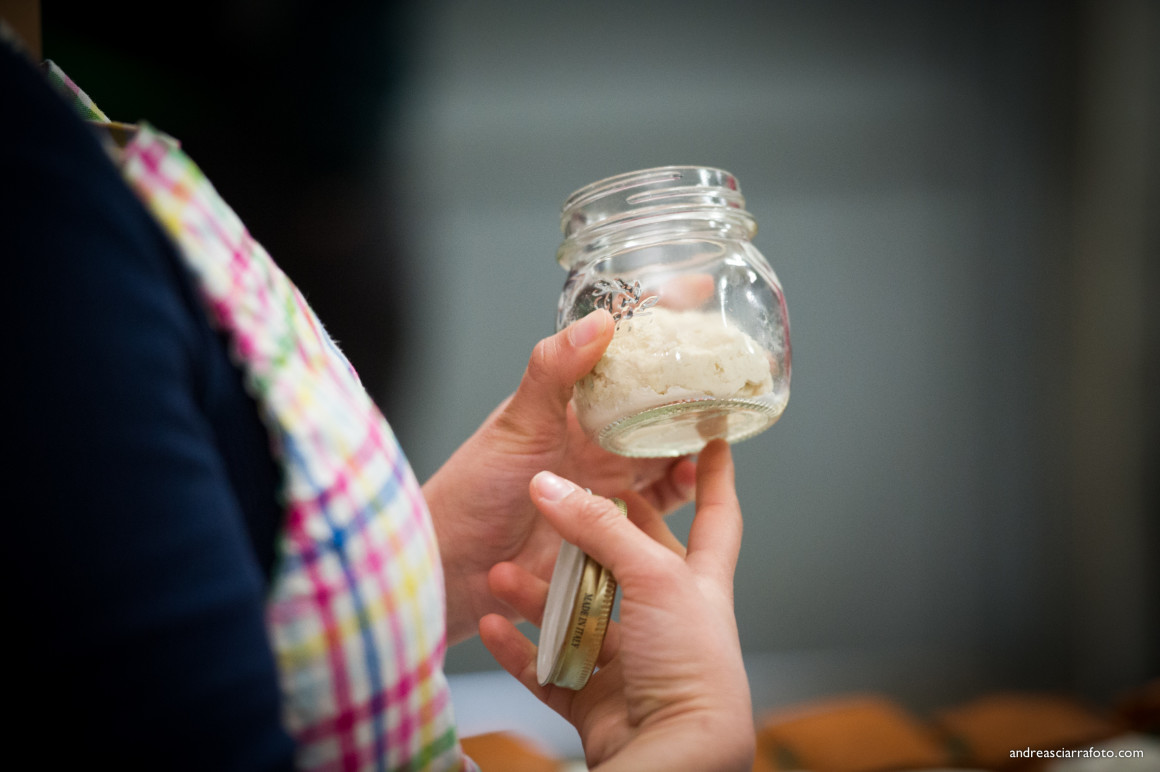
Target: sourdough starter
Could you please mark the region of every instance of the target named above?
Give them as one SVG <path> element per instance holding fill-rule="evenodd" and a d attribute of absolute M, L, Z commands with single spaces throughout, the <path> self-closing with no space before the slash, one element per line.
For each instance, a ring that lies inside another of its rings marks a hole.
<path fill-rule="evenodd" d="M 740 329 L 725 325 L 720 314 L 653 307 L 646 312 L 620 324 L 605 354 L 590 373 L 576 385 L 576 407 L 586 430 L 597 432 L 612 422 L 647 409 L 677 402 L 704 399 L 754 398 L 772 392 L 771 358 L 753 339 Z"/>

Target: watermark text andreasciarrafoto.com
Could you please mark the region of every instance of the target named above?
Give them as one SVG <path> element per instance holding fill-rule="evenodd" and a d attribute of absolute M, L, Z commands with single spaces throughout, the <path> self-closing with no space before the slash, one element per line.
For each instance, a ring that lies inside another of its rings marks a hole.
<path fill-rule="evenodd" d="M 1025 758 L 1084 759 L 1115 758 L 1144 758 L 1144 751 L 1140 749 L 1121 749 L 1099 748 L 1093 746 L 1088 748 L 1037 749 L 1029 747 L 1022 749 L 1011 749 L 1009 758 Z"/>

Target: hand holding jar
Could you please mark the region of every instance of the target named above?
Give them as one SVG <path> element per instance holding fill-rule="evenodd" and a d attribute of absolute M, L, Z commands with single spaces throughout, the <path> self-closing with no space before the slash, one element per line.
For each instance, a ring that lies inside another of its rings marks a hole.
<path fill-rule="evenodd" d="M 636 494 L 626 494 L 627 519 L 610 503 L 548 472 L 535 476 L 530 492 L 542 514 L 565 538 L 615 573 L 622 591 L 619 622 L 610 626 L 597 662 L 598 669 L 580 691 L 538 682 L 536 648 L 506 618 L 487 616 L 480 623 L 481 638 L 498 662 L 539 698 L 573 724 L 581 735 L 588 764 L 593 770 L 751 770 L 754 748 L 752 707 L 733 611 L 732 581 L 741 540 L 742 518 L 733 485 L 733 466 L 728 444 L 716 440 L 704 449 L 698 462 L 696 510 L 686 550 L 665 525 L 662 515 Z M 540 621 L 549 585 L 511 563 L 493 567 L 489 581 L 494 592 L 532 621 Z"/>
<path fill-rule="evenodd" d="M 788 402 L 791 361 L 788 317 L 781 285 L 763 256 L 749 242 L 757 226 L 746 210 L 736 179 L 730 173 L 706 167 L 672 166 L 617 175 L 579 189 L 564 204 L 561 225 L 565 237 L 556 258 L 570 272 L 559 300 L 557 326 L 563 329 L 596 308 L 610 313 L 616 329 L 603 355 L 576 384 L 572 403 L 581 426 L 597 445 L 622 456 L 656 458 L 696 453 L 715 439 L 735 444 L 775 424 Z M 616 593 L 616 576 L 573 544 L 565 543 L 556 560 L 540 635 L 540 683 L 581 690 L 590 676 Z"/>
<path fill-rule="evenodd" d="M 732 606 L 732 578 L 740 543 L 741 523 L 728 444 L 750 438 L 775 423 L 788 402 L 791 362 L 788 316 L 781 285 L 765 259 L 748 241 L 757 229 L 732 174 L 703 167 L 665 167 L 611 177 L 578 190 L 564 205 L 558 260 L 569 272 L 558 306 L 557 325 L 562 330 L 599 308 L 609 313 L 616 329 L 602 356 L 576 384 L 572 404 L 580 424 L 596 444 L 623 457 L 663 458 L 699 452 L 697 506 L 687 553 L 654 509 L 630 493 L 617 507 L 545 472 L 532 481 L 532 499 L 565 540 L 549 584 L 508 563 L 495 566 L 490 575 L 493 592 L 541 626 L 538 650 L 503 619 L 485 616 L 480 626 L 482 638 L 501 665 L 575 725 L 582 735 L 589 765 L 603 769 L 748 769 L 753 756 L 751 706 Z M 617 586 L 624 588 L 619 623 L 609 621 Z"/>
<path fill-rule="evenodd" d="M 545 579 L 551 574 L 561 538 L 539 514 L 527 494 L 528 481 L 540 470 L 550 470 L 574 480 L 601 495 L 616 495 L 625 490 L 635 490 L 661 511 L 674 511 L 693 496 L 694 463 L 684 458 L 644 458 L 627 460 L 595 445 L 579 426 L 570 402 L 575 382 L 595 365 L 612 338 L 614 322 L 607 312 L 597 310 L 537 344 L 517 389 L 425 484 L 423 490 L 438 538 L 446 588 L 448 641 L 454 643 L 476 634 L 479 619 L 488 612 L 512 613 L 502 602 L 496 600 L 487 587 L 487 571 L 498 561 L 516 561 L 531 573 Z"/>

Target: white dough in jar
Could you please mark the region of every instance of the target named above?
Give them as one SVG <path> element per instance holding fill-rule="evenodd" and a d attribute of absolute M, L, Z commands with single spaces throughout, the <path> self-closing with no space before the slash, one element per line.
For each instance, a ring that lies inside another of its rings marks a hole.
<path fill-rule="evenodd" d="M 586 429 L 596 431 L 616 420 L 650 408 L 685 400 L 754 398 L 773 392 L 771 357 L 756 341 L 739 328 L 727 325 L 720 314 L 697 311 L 676 311 L 660 307 L 654 307 L 630 320 L 622 321 L 601 360 L 576 386 L 577 408 Z"/>

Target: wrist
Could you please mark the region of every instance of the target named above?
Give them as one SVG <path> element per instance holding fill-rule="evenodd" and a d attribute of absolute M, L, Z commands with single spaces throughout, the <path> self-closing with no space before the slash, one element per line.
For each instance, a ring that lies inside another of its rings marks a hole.
<path fill-rule="evenodd" d="M 446 500 L 437 474 L 421 486 L 434 531 L 439 554 L 445 600 L 445 623 L 448 646 L 472 636 L 470 604 L 466 602 L 466 595 L 461 588 L 467 581 L 462 572 L 462 557 L 454 553 L 454 541 L 446 531 L 446 518 L 442 516 L 448 506 L 455 506 Z"/>
<path fill-rule="evenodd" d="M 467 581 L 450 571 L 445 562 L 443 566 L 444 572 L 445 602 L 446 616 L 445 621 L 447 645 L 451 646 L 466 640 L 477 633 L 477 619 L 471 608 L 469 603 L 465 602 L 465 593 L 460 589 Z"/>
<path fill-rule="evenodd" d="M 756 738 L 751 715 L 740 716 L 731 721 L 724 718 L 724 713 L 690 718 L 643 731 L 610 758 L 591 767 L 592 772 L 640 772 L 644 770 L 664 770 L 668 772 L 751 772 L 756 754 Z"/>
<path fill-rule="evenodd" d="M 421 487 L 432 521 L 439 553 L 444 585 L 446 638 L 449 646 L 475 636 L 478 632 L 478 622 L 485 614 L 497 610 L 488 586 L 486 565 L 478 559 L 479 537 L 464 534 L 462 527 L 457 530 L 455 514 L 470 510 L 472 503 L 456 495 L 457 487 L 439 471 Z"/>

